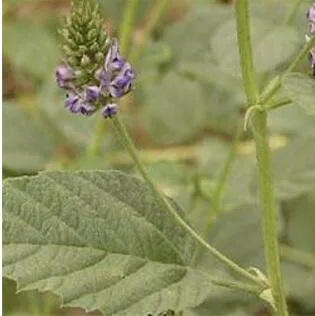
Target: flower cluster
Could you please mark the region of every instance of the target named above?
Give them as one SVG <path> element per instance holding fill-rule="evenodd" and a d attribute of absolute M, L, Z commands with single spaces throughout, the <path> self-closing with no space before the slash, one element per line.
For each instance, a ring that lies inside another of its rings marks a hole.
<path fill-rule="evenodd" d="M 58 67 L 56 73 L 56 80 L 59 87 L 68 90 L 65 106 L 73 113 L 80 113 L 86 115 L 92 115 L 100 106 L 104 107 L 102 113 L 105 118 L 110 117 L 117 113 L 117 105 L 114 101 L 130 92 L 133 86 L 133 82 L 135 78 L 135 74 L 129 62 L 123 59 L 120 54 L 117 39 L 112 39 L 110 43 L 103 67 L 95 71 L 94 76 L 95 81 L 93 85 L 88 85 L 81 87 L 76 84 L 76 71 L 68 65 L 64 64 Z"/>
<path fill-rule="evenodd" d="M 309 34 L 315 36 L 315 2 L 308 11 L 307 14 L 307 18 L 309 26 Z M 313 73 L 314 76 L 315 74 L 315 47 L 313 47 L 310 52 L 309 55 L 309 60 Z M 310 42 L 310 38 L 307 34 L 306 36 L 306 40 Z"/>
<path fill-rule="evenodd" d="M 72 10 L 66 21 L 66 25 L 60 32 L 64 40 L 64 44 L 62 47 L 64 58 L 64 63 L 58 66 L 56 73 L 56 81 L 59 87 L 67 91 L 65 106 L 73 113 L 79 113 L 85 115 L 91 115 L 102 107 L 102 113 L 105 118 L 111 117 L 117 113 L 117 107 L 116 100 L 130 92 L 132 88 L 135 78 L 135 74 L 130 64 L 120 54 L 118 42 L 115 38 L 109 38 L 104 30 L 102 26 L 104 22 L 100 14 L 97 4 L 93 7 L 89 1 L 78 1 L 73 4 Z"/>

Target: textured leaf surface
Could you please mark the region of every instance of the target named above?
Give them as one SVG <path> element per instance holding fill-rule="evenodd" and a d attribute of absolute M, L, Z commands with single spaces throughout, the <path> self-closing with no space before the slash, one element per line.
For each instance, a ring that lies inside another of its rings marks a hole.
<path fill-rule="evenodd" d="M 289 96 L 300 106 L 305 109 L 308 114 L 315 115 L 315 80 L 305 75 L 298 73 L 292 73 L 285 76 L 283 82 L 284 87 Z"/>
<path fill-rule="evenodd" d="M 141 181 L 117 172 L 48 172 L 37 176 L 6 180 L 4 187 L 4 262 L 3 275 L 17 281 L 20 290 L 37 289 L 41 291 L 51 291 L 61 296 L 64 305 L 82 307 L 88 310 L 100 309 L 106 315 L 146 315 L 146 313 L 172 309 L 177 310 L 198 305 L 204 301 L 213 290 L 209 277 L 200 271 L 193 270 L 188 267 L 194 252 L 194 243 L 166 212 L 158 208 L 149 190 Z M 179 213 L 183 214 L 180 208 L 176 207 Z"/>
<path fill-rule="evenodd" d="M 3 107 L 3 165 L 7 168 L 17 171 L 22 171 L 27 172 L 41 170 L 52 157 L 55 145 L 48 133 L 43 126 L 33 118 L 24 113 L 18 108 L 16 104 L 6 102 Z"/>

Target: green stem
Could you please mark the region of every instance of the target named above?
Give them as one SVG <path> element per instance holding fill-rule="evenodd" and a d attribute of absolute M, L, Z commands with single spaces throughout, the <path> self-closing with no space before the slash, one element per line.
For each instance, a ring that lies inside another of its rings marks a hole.
<path fill-rule="evenodd" d="M 299 12 L 299 8 L 302 3 L 302 0 L 296 0 L 289 9 L 288 12 L 287 16 L 285 20 L 285 24 L 287 25 L 291 25 L 294 21 L 298 12 Z"/>
<path fill-rule="evenodd" d="M 271 110 L 276 109 L 285 105 L 291 104 L 292 102 L 293 101 L 289 98 L 285 98 L 278 100 L 272 103 L 268 103 L 265 107 L 265 108 L 267 111 Z"/>
<path fill-rule="evenodd" d="M 269 280 L 271 284 L 271 288 L 275 303 L 276 313 L 277 316 L 287 316 L 288 314 L 285 298 L 280 268 L 280 261 L 278 241 L 277 237 L 276 208 L 276 204 L 273 189 L 273 181 L 272 177 L 270 153 L 267 135 L 267 115 L 266 111 L 255 111 L 252 116 L 252 125 L 254 137 L 256 144 L 256 153 L 258 169 L 260 195 L 262 215 L 262 227 L 265 250 L 265 256 Z"/>
<path fill-rule="evenodd" d="M 130 53 L 130 60 L 131 62 L 135 62 L 140 57 L 144 47 L 146 43 L 152 32 L 158 23 L 164 11 L 169 0 L 156 0 L 155 6 L 152 8 L 152 12 L 149 15 L 149 19 L 146 25 L 143 30 L 143 36 L 139 45 L 134 45 Z"/>
<path fill-rule="evenodd" d="M 234 271 L 240 275 L 252 281 L 261 286 L 261 283 L 256 277 L 246 270 L 242 268 L 232 261 L 226 257 L 213 247 L 205 241 L 202 237 L 189 226 L 186 222 L 174 209 L 168 201 L 156 187 L 138 156 L 137 150 L 130 137 L 123 123 L 118 114 L 112 118 L 112 122 L 116 131 L 120 138 L 133 160 L 138 170 L 153 193 L 157 201 L 161 208 L 168 212 L 184 230 L 192 236 L 196 241 L 210 252 L 214 256 L 219 260 L 229 267 Z"/>
<path fill-rule="evenodd" d="M 237 131 L 234 139 L 231 145 L 226 159 L 221 173 L 220 174 L 218 182 L 212 194 L 212 209 L 215 214 L 219 214 L 218 213 L 220 209 L 220 204 L 222 196 L 223 193 L 226 186 L 227 181 L 231 172 L 236 156 L 237 152 L 237 146 L 243 134 L 243 128 L 242 124 L 240 124 L 237 129 Z M 212 215 L 210 218 L 212 224 Z"/>
<path fill-rule="evenodd" d="M 239 52 L 243 81 L 245 91 L 248 101 L 248 106 L 256 105 L 258 96 L 258 91 L 255 72 L 253 62 L 250 29 L 250 21 L 248 4 L 248 0 L 237 0 L 236 3 L 236 13 L 237 33 Z"/>
<path fill-rule="evenodd" d="M 223 280 L 215 279 L 213 279 L 211 280 L 213 284 L 231 289 L 235 289 L 243 291 L 254 294 L 254 295 L 258 295 L 262 292 L 263 288 L 262 286 L 256 286 L 249 284 L 239 282 L 235 281 Z"/>
<path fill-rule="evenodd" d="M 313 36 L 312 36 L 309 42 L 305 44 L 301 50 L 284 72 L 281 76 L 277 76 L 271 80 L 271 81 L 267 86 L 262 93 L 260 97 L 260 104 L 266 105 L 268 102 L 281 87 L 281 81 L 282 77 L 293 71 L 302 60 L 307 58 L 307 56 L 309 53 L 312 47 L 315 46 L 315 35 Z"/>
<path fill-rule="evenodd" d="M 279 253 L 277 236 L 276 215 L 276 206 L 273 192 L 271 166 L 268 140 L 267 139 L 267 112 L 259 110 L 257 87 L 253 62 L 250 35 L 250 24 L 249 17 L 248 0 L 238 0 L 236 3 L 236 13 L 237 31 L 239 52 L 244 86 L 249 108 L 258 108 L 252 112 L 252 120 L 253 130 L 256 146 L 257 163 L 259 172 L 260 196 L 262 212 L 262 227 L 264 240 L 265 256 L 267 265 L 268 275 L 271 285 L 271 290 L 274 297 L 276 311 L 278 316 L 286 316 L 288 315 L 281 277 Z"/>
<path fill-rule="evenodd" d="M 122 21 L 120 27 L 119 35 L 120 45 L 120 49 L 123 55 L 127 56 L 129 45 L 131 34 L 132 31 L 137 9 L 139 5 L 140 1 L 141 0 L 129 0 L 128 3 L 125 8 Z"/>

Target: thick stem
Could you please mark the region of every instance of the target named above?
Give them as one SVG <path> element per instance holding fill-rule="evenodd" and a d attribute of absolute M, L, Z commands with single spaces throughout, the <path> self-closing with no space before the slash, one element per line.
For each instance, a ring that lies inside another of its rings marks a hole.
<path fill-rule="evenodd" d="M 249 9 L 247 0 L 236 0 L 236 14 L 237 32 L 240 61 L 242 73 L 243 82 L 245 91 L 248 101 L 248 107 L 257 104 L 258 92 L 255 71 L 253 63 L 253 58 L 251 42 Z"/>
<path fill-rule="evenodd" d="M 253 132 L 256 144 L 256 153 L 258 169 L 260 195 L 262 215 L 262 227 L 265 251 L 265 258 L 267 266 L 268 276 L 275 303 L 276 311 L 276 316 L 288 316 L 288 313 L 285 298 L 281 275 L 279 249 L 277 236 L 276 209 L 276 204 L 274 196 L 272 175 L 270 154 L 267 133 L 267 115 L 266 111 L 254 111 L 252 118 L 252 124 Z"/>
<path fill-rule="evenodd" d="M 183 229 L 193 237 L 196 241 L 210 252 L 214 256 L 223 263 L 229 267 L 235 272 L 245 278 L 254 282 L 260 286 L 262 286 L 261 282 L 256 277 L 246 270 L 237 265 L 236 263 L 226 257 L 213 247 L 209 244 L 192 228 L 186 222 L 176 211 L 169 202 L 156 187 L 154 183 L 148 173 L 146 169 L 140 160 L 138 156 L 137 150 L 128 133 L 123 123 L 120 119 L 119 115 L 117 115 L 112 118 L 112 122 L 117 133 L 120 139 L 132 158 L 138 170 L 153 193 L 157 201 L 161 208 L 169 213 Z"/>

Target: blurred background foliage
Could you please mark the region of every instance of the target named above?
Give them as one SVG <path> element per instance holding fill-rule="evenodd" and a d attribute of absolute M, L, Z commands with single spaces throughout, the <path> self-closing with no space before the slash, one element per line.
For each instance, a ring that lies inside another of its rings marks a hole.
<path fill-rule="evenodd" d="M 135 24 L 125 54 L 129 53 L 137 73 L 137 89 L 122 101 L 121 110 L 142 157 L 159 186 L 165 193 L 175 198 L 186 208 L 193 225 L 207 237 L 210 243 L 242 265 L 264 267 L 260 231 L 254 149 L 250 132 L 243 132 L 240 141 L 234 140 L 244 117 L 245 105 L 237 53 L 235 23 L 233 17 L 233 1 L 189 0 L 166 0 L 160 18 L 156 17 L 156 7 L 164 1 L 156 0 L 140 0 L 136 13 Z M 120 169 L 131 173 L 135 172 L 131 162 L 107 124 L 102 125 L 101 147 L 96 155 L 91 154 L 89 148 L 99 127 L 98 115 L 89 118 L 76 116 L 63 109 L 64 96 L 54 83 L 54 71 L 60 59 L 57 29 L 70 6 L 70 0 L 3 0 L 3 176 L 8 177 L 35 174 L 42 170 L 73 169 Z M 315 315 L 315 117 L 307 115 L 302 109 L 293 104 L 270 112 L 269 126 L 275 177 L 275 187 L 279 212 L 279 237 L 281 242 L 282 262 L 291 315 Z M 302 1 L 297 10 L 291 11 L 296 0 L 252 1 L 253 23 L 253 44 L 260 87 L 286 66 L 304 43 L 307 26 L 305 14 L 311 1 Z M 58 297 L 34 292 L 15 294 L 15 283 L 4 279 L 3 288 L 4 315 L 86 315 L 83 311 L 76 309 L 58 309 Z M 185 311 L 183 315 L 268 315 L 265 307 L 254 298 L 238 293 L 218 298 L 209 297 L 209 301 L 194 310 Z M 106 27 L 111 34 L 118 35 L 128 0 L 99 0 L 106 20 Z M 222 271 L 217 261 L 200 254 L 195 264 L 201 268 Z M 231 161 L 228 174 L 218 203 L 214 205 L 214 196 L 229 156 Z M 298 66 L 300 72 L 309 73 L 307 61 Z M 284 96 L 286 92 L 280 91 L 278 96 Z"/>

